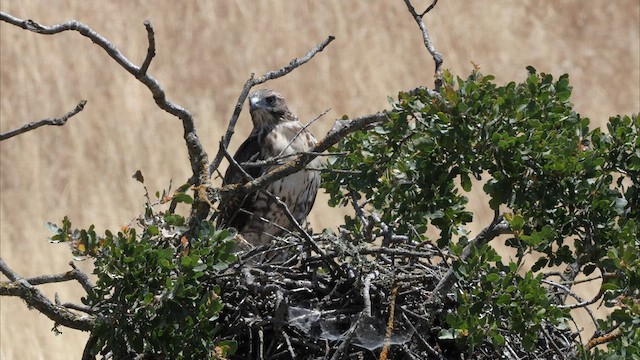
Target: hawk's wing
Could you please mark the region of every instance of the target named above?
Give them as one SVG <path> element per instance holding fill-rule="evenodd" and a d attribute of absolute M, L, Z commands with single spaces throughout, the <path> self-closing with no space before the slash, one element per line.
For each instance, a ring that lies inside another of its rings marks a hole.
<path fill-rule="evenodd" d="M 218 217 L 218 226 L 233 227 L 240 232 L 249 220 L 251 215 L 254 211 L 256 192 L 248 193 L 239 191 L 222 194 L 221 203 L 224 207 L 220 209 L 220 213 Z M 251 134 L 238 149 L 234 157 L 237 163 L 240 164 L 251 161 L 261 160 L 261 153 L 257 133 L 253 132 Z M 234 164 L 230 164 L 225 174 L 222 185 L 241 183 L 245 183 L 247 179 L 245 175 Z M 253 166 L 251 167 L 243 167 L 246 172 L 254 178 L 260 177 L 264 172 L 265 166 Z"/>

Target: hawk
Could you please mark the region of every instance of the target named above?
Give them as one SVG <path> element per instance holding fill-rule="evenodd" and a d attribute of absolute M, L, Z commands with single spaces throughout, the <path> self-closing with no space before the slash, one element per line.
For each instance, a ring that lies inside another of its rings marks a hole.
<path fill-rule="evenodd" d="M 266 186 L 265 191 L 259 190 L 251 193 L 231 192 L 222 195 L 218 220 L 219 226 L 234 227 L 250 243 L 255 246 L 267 244 L 276 236 L 280 236 L 292 230 L 294 225 L 280 205 L 273 199 L 274 195 L 282 201 L 299 224 L 304 222 L 312 207 L 320 184 L 320 171 L 305 169 L 276 181 Z M 244 172 L 232 163 L 224 175 L 223 185 L 229 184 L 244 183 L 248 181 L 247 174 L 256 179 L 279 165 L 275 164 L 258 166 L 242 165 L 243 163 L 252 162 L 290 155 L 311 150 L 316 145 L 316 140 L 313 136 L 288 108 L 284 99 L 279 93 L 269 89 L 262 89 L 249 94 L 250 111 L 253 124 L 252 132 L 239 148 L 234 156 L 235 161 L 242 166 Z M 317 170 L 321 165 L 320 159 L 316 158 L 307 167 Z"/>

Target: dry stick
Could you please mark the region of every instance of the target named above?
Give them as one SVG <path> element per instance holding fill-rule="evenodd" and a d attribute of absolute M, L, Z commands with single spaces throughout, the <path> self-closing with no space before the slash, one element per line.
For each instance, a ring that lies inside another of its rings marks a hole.
<path fill-rule="evenodd" d="M 385 337 L 383 348 L 379 357 L 379 360 L 387 360 L 388 352 L 389 349 L 391 336 L 394 328 L 394 319 L 396 298 L 398 293 L 398 286 L 394 279 L 392 286 L 390 302 L 389 309 L 389 315 Z"/>
<path fill-rule="evenodd" d="M 197 135 L 193 118 L 190 112 L 182 107 L 168 100 L 165 93 L 160 84 L 156 79 L 145 73 L 155 53 L 155 45 L 153 28 L 149 22 L 145 22 L 149 43 L 147 55 L 142 66 L 138 67 L 122 54 L 111 42 L 87 25 L 75 20 L 51 26 L 44 26 L 33 21 L 18 18 L 0 11 L 0 20 L 30 31 L 40 34 L 49 35 L 60 33 L 66 31 L 76 31 L 86 37 L 99 46 L 114 60 L 123 68 L 135 77 L 149 89 L 157 105 L 163 110 L 179 118 L 182 122 L 184 132 L 183 136 L 185 140 L 193 174 L 191 182 L 196 188 L 209 184 L 208 157 Z M 203 199 L 200 192 L 196 190 L 196 194 L 192 208 L 191 225 L 195 224 L 207 216 L 209 209 L 209 204 Z"/>
<path fill-rule="evenodd" d="M 329 37 L 314 47 L 304 57 L 293 59 L 288 65 L 283 67 L 278 70 L 268 72 L 256 79 L 252 73 L 250 77 L 245 83 L 237 102 L 225 133 L 221 140 L 221 147 L 213 160 L 209 166 L 209 173 L 211 174 L 218 169 L 224 156 L 222 147 L 227 148 L 234 132 L 234 129 L 237 122 L 245 101 L 251 89 L 255 86 L 263 83 L 283 76 L 291 72 L 298 67 L 304 64 L 313 58 L 318 53 L 322 51 L 329 43 L 335 39 L 334 35 Z"/>
<path fill-rule="evenodd" d="M 88 100 L 81 100 L 75 108 L 59 118 L 49 118 L 33 122 L 26 124 L 19 128 L 0 134 L 0 141 L 16 136 L 35 129 L 45 125 L 49 125 L 62 126 L 66 124 L 67 120 L 83 110 L 84 107 Z"/>
<path fill-rule="evenodd" d="M 0 283 L 0 296 L 16 296 L 21 298 L 30 306 L 36 309 L 58 324 L 71 328 L 83 331 L 91 331 L 96 321 L 95 317 L 88 315 L 79 316 L 63 306 L 54 304 L 47 298 L 36 288 L 16 273 L 0 258 L 0 271 L 11 281 Z"/>
<path fill-rule="evenodd" d="M 153 28 L 148 20 L 144 20 L 144 25 L 147 32 L 148 38 L 148 44 L 147 54 L 142 64 L 138 73 L 138 77 L 146 75 L 149 66 L 152 60 L 156 56 L 155 47 L 155 34 Z"/>
<path fill-rule="evenodd" d="M 442 72 L 441 67 L 443 62 L 443 58 L 442 54 L 437 51 L 433 45 L 425 25 L 423 21 L 423 16 L 435 7 L 437 0 L 434 0 L 432 4 L 421 14 L 417 14 L 417 13 L 410 0 L 404 0 L 409 12 L 413 17 L 421 31 L 423 37 L 423 41 L 425 46 L 432 57 L 435 63 L 435 91 L 438 92 L 443 83 L 442 76 Z"/>

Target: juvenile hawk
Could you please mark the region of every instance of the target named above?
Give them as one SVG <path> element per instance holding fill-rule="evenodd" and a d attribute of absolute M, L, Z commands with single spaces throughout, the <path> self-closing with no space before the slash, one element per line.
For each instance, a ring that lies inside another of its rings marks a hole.
<path fill-rule="evenodd" d="M 293 225 L 282 209 L 268 193 L 277 197 L 286 204 L 291 213 L 298 223 L 302 224 L 312 208 L 320 182 L 320 175 L 318 170 L 303 170 L 276 181 L 265 188 L 266 191 L 257 191 L 250 193 L 227 193 L 223 195 L 220 205 L 219 225 L 236 228 L 248 242 L 256 246 L 269 243 L 274 236 L 282 235 L 288 230 L 293 230 Z M 262 89 L 249 94 L 250 111 L 254 128 L 234 156 L 237 163 L 254 162 L 284 155 L 288 155 L 311 150 L 315 146 L 316 140 L 289 110 L 283 97 L 278 93 L 269 89 Z M 232 163 L 225 174 L 223 185 L 247 182 L 247 176 Z M 278 165 L 266 165 L 262 166 L 242 166 L 251 177 L 256 178 L 272 170 Z M 307 167 L 318 169 L 322 164 L 317 157 Z M 284 161 L 292 160 L 285 157 Z"/>

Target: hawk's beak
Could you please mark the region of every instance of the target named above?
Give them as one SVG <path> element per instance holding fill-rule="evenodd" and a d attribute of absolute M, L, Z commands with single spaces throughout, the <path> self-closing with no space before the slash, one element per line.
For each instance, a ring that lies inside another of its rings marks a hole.
<path fill-rule="evenodd" d="M 262 107 L 261 105 L 260 98 L 257 96 L 253 96 L 249 98 L 250 107 L 250 111 L 253 111 L 257 109 Z"/>

